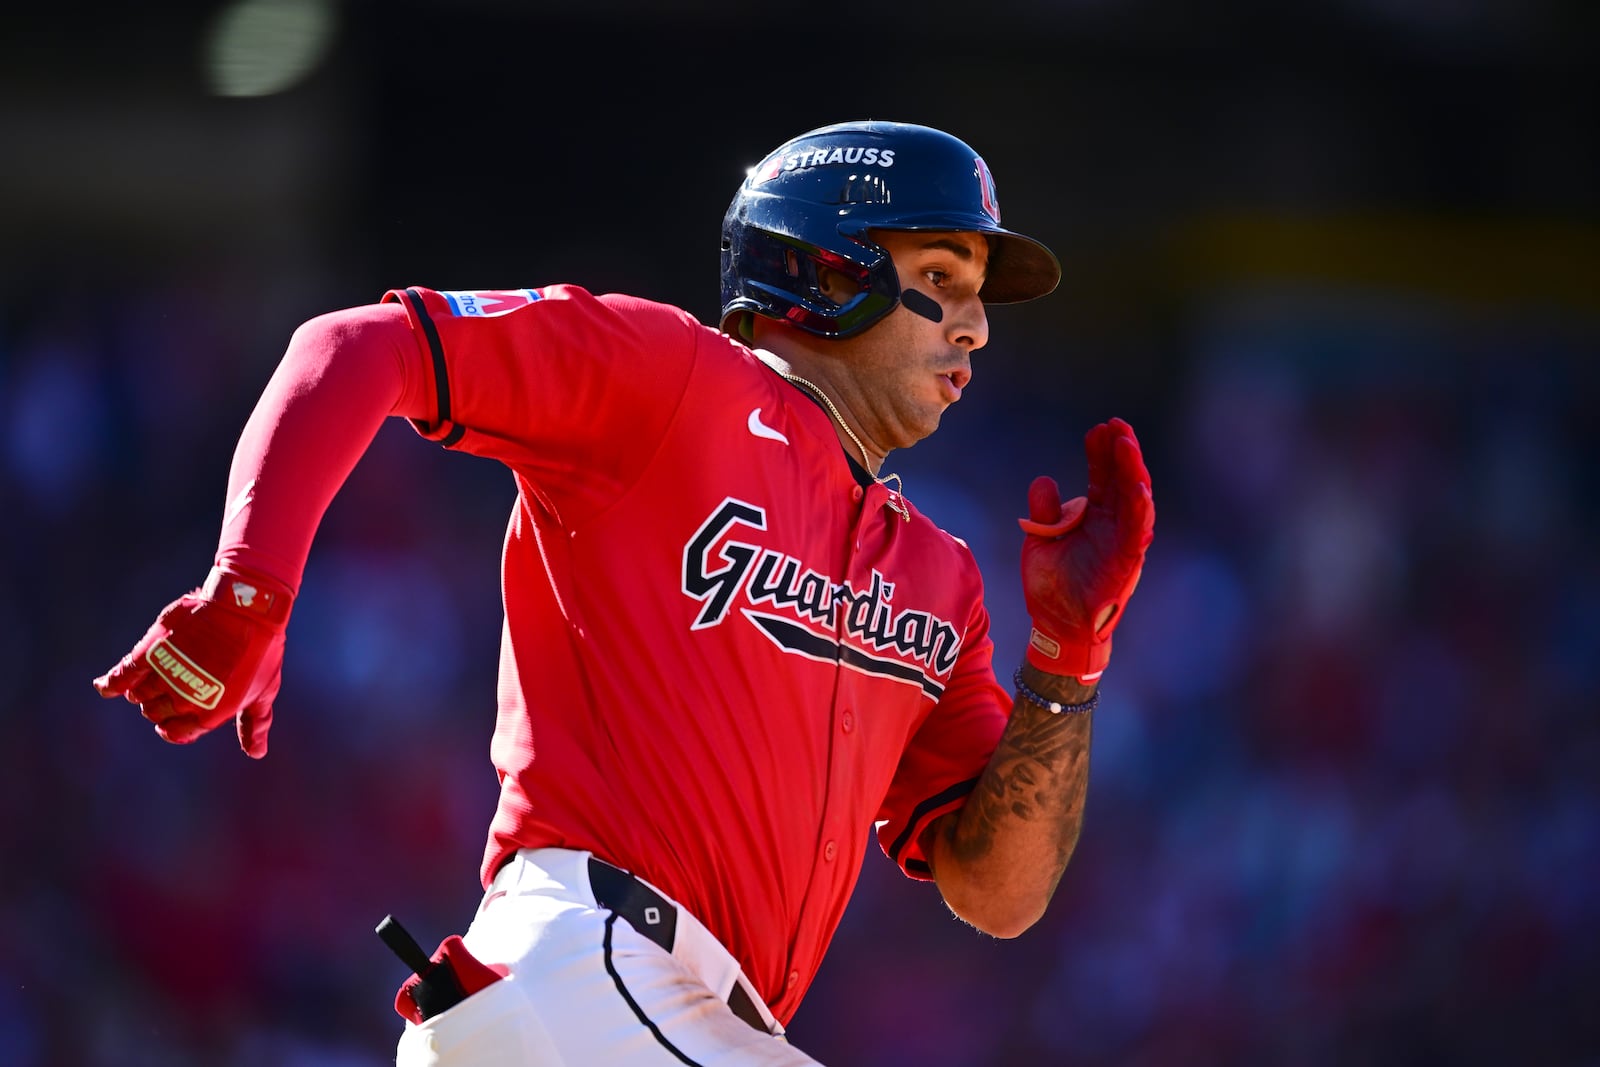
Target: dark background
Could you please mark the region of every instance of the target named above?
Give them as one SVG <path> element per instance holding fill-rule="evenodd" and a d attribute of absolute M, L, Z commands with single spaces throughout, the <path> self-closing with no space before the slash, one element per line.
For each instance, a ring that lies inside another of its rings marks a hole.
<path fill-rule="evenodd" d="M 1001 669 L 1009 674 L 1027 629 L 1014 574 L 1026 483 L 1041 471 L 1081 485 L 1083 432 L 1113 413 L 1137 426 L 1154 477 L 1158 533 L 1104 686 L 1085 835 L 1048 916 L 1019 941 L 994 942 L 950 919 L 931 887 L 905 881 L 877 850 L 791 1039 L 830 1065 L 1592 1065 L 1600 1062 L 1600 810 L 1600 438 L 1594 417 L 1600 349 L 1600 120 L 1596 7 L 1536 0 L 1331 0 L 1295 5 L 1107 0 L 840 8 L 605 0 L 584 4 L 268 1 L 269 15 L 322 14 L 330 36 L 303 77 L 270 96 L 219 96 L 211 62 L 226 21 L 222 5 L 30 6 L 0 24 L 0 666 L 6 685 L 0 771 L 0 1059 L 12 1065 L 379 1064 L 392 1058 L 400 968 L 370 930 L 390 910 L 430 943 L 468 922 L 495 782 L 487 760 L 499 620 L 497 558 L 513 484 L 497 465 L 444 452 L 388 425 L 325 519 L 297 607 L 269 759 L 249 762 L 226 735 L 168 748 L 126 704 L 101 703 L 89 686 L 210 563 L 234 439 L 296 323 L 401 285 L 489 289 L 566 281 L 664 299 L 715 318 L 718 220 L 744 170 L 793 133 L 845 118 L 893 118 L 945 127 L 979 149 L 996 174 L 1006 221 L 1057 250 L 1066 279 L 1050 299 L 994 311 L 973 387 L 931 440 L 891 459 L 913 501 L 973 545 L 988 577 Z M 309 39 L 294 21 L 245 33 L 226 70 L 250 72 L 275 45 Z"/>

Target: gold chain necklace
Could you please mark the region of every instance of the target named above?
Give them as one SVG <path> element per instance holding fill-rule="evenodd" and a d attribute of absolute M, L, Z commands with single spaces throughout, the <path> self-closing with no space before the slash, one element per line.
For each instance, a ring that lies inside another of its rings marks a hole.
<path fill-rule="evenodd" d="M 791 373 L 779 371 L 780 375 L 787 380 L 808 390 L 820 400 L 832 417 L 861 452 L 865 469 L 877 482 L 885 487 L 889 494 L 888 506 L 905 520 L 909 521 L 909 511 L 903 500 L 902 480 L 896 472 L 880 477 L 872 473 L 869 454 L 863 444 L 843 418 L 828 395 L 812 382 Z"/>

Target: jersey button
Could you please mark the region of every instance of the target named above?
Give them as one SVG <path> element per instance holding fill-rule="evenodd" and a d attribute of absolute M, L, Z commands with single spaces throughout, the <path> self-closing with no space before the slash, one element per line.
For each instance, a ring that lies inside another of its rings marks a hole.
<path fill-rule="evenodd" d="M 854 727 L 854 721 L 853 712 L 846 710 L 842 713 L 841 720 L 842 730 L 846 733 L 852 732 Z"/>
<path fill-rule="evenodd" d="M 831 862 L 835 859 L 837 852 L 837 848 L 835 842 L 831 840 L 825 844 L 823 852 L 826 861 Z"/>
<path fill-rule="evenodd" d="M 798 983 L 799 977 L 798 971 L 791 971 L 786 978 L 786 988 L 792 988 Z"/>
<path fill-rule="evenodd" d="M 852 490 L 852 499 L 858 502 L 862 500 L 864 496 L 864 489 L 859 485 L 855 485 Z"/>

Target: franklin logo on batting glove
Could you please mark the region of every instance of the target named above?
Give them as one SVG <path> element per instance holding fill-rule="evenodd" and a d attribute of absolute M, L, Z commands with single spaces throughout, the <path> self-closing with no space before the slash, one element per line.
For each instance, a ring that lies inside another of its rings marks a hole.
<path fill-rule="evenodd" d="M 146 657 L 161 678 L 181 696 L 203 710 L 213 710 L 220 700 L 225 688 L 222 683 L 196 664 L 168 641 L 162 640 L 151 646 Z"/>

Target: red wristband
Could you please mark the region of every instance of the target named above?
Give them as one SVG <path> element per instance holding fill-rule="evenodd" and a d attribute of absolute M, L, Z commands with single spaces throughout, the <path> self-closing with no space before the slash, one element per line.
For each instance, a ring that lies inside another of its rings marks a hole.
<path fill-rule="evenodd" d="M 261 618 L 276 630 L 282 630 L 287 624 L 293 604 L 293 596 L 286 585 L 231 564 L 213 566 L 202 586 L 201 593 L 203 598 Z"/>

